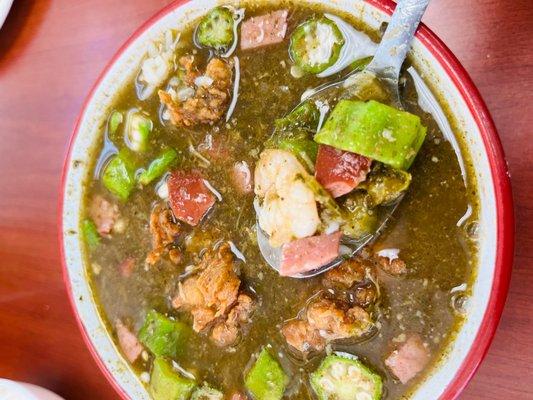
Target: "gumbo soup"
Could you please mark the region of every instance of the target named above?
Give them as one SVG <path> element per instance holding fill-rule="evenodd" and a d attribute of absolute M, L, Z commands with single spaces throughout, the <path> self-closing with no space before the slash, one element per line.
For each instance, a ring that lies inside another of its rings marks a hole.
<path fill-rule="evenodd" d="M 100 311 L 116 344 L 155 400 L 180 399 L 354 399 L 358 400 L 399 399 L 411 393 L 444 353 L 460 324 L 477 253 L 473 240 L 478 209 L 476 187 L 470 168 L 440 131 L 436 121 L 419 107 L 411 74 L 402 72 L 400 91 L 402 106 L 399 110 L 377 78 L 363 71 L 380 39 L 380 32 L 370 31 L 349 16 L 298 3 L 217 7 L 182 31 L 169 30 L 151 45 L 136 73 L 116 96 L 92 158 L 91 172 L 85 181 L 83 218 L 79 225 L 83 234 L 87 268 Z M 310 90 L 350 75 L 351 87 L 321 101 L 309 96 Z M 268 265 L 258 248 L 258 231 L 281 256 L 278 271 Z M 333 268 L 310 278 L 324 264 Z"/>

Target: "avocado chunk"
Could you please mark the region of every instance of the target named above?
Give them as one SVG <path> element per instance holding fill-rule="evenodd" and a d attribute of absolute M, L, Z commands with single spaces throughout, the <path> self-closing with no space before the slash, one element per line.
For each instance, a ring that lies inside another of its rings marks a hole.
<path fill-rule="evenodd" d="M 426 130 L 418 116 L 372 100 L 366 102 L 350 100 L 341 100 L 334 108 L 321 130 L 314 138 L 316 142 L 362 155 L 398 169 L 407 170 L 414 160 L 425 138 Z"/>

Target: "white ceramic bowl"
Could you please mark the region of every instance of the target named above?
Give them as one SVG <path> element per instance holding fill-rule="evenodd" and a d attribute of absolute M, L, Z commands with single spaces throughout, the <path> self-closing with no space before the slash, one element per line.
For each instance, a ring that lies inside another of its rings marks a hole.
<path fill-rule="evenodd" d="M 465 71 L 450 51 L 427 27 L 421 25 L 412 48 L 416 68 L 420 74 L 431 78 L 427 85 L 444 100 L 459 134 L 463 135 L 466 148 L 460 150 L 469 154 L 473 162 L 481 201 L 479 228 L 479 259 L 478 272 L 468 304 L 466 321 L 449 349 L 448 354 L 434 369 L 412 397 L 416 399 L 452 399 L 458 395 L 474 373 L 487 350 L 498 323 L 506 297 L 512 263 L 514 220 L 509 178 L 500 142 L 489 114 L 477 90 Z M 60 201 L 60 238 L 65 280 L 73 307 L 88 346 L 107 377 L 123 398 L 149 399 L 146 390 L 118 351 L 107 331 L 96 308 L 83 264 L 79 236 L 80 207 L 83 193 L 82 182 L 88 171 L 90 150 L 95 144 L 114 94 L 137 70 L 149 42 L 169 28 L 178 29 L 192 19 L 199 17 L 216 4 L 216 0 L 178 0 L 162 10 L 142 26 L 121 48 L 100 76 L 84 104 L 72 136 L 64 168 Z M 308 0 L 312 3 L 322 3 L 337 9 L 350 12 L 360 18 L 369 26 L 377 29 L 391 14 L 394 4 L 391 0 Z"/>

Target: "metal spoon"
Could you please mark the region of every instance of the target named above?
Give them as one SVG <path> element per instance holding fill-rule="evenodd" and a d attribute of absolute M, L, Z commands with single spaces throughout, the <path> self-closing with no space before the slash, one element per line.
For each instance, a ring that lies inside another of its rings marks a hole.
<path fill-rule="evenodd" d="M 352 73 L 340 81 L 325 85 L 308 92 L 306 97 L 302 101 L 312 101 L 319 104 L 330 104 L 341 98 L 353 96 L 353 91 L 362 74 L 368 74 L 373 78 L 378 79 L 382 87 L 388 91 L 392 105 L 398 108 L 403 108 L 400 100 L 398 84 L 401 67 L 406 57 L 418 26 L 430 0 L 400 0 L 397 5 L 381 41 L 372 60 L 363 71 Z M 401 201 L 402 196 L 392 204 L 381 208 L 382 216 L 375 232 L 358 240 L 343 237 L 340 242 L 350 249 L 348 255 L 353 256 L 366 245 L 378 236 L 389 220 Z M 281 247 L 275 248 L 270 246 L 268 235 L 256 224 L 258 246 L 263 257 L 270 266 L 279 272 L 281 261 Z M 297 278 L 309 278 L 320 274 L 336 266 L 343 261 L 340 257 L 332 262 L 310 271 L 293 276 Z"/>

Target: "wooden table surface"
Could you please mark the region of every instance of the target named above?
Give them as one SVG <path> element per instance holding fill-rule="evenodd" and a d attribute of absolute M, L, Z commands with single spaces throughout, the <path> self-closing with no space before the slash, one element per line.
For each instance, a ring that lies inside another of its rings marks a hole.
<path fill-rule="evenodd" d="M 135 28 L 171 0 L 16 0 L 0 36 L 0 376 L 35 383 L 51 389 L 67 399 L 113 399 L 118 398 L 97 367 L 85 346 L 73 316 L 62 280 L 57 234 L 57 201 L 61 170 L 67 143 L 81 105 L 91 86 L 106 63 Z M 531 0 L 433 0 L 424 20 L 449 46 L 470 73 L 487 103 L 503 141 L 512 176 L 517 220 L 516 255 L 510 293 L 499 329 L 485 361 L 461 398 L 466 399 L 533 399 L 533 213 L 533 32 L 533 4 Z"/>

